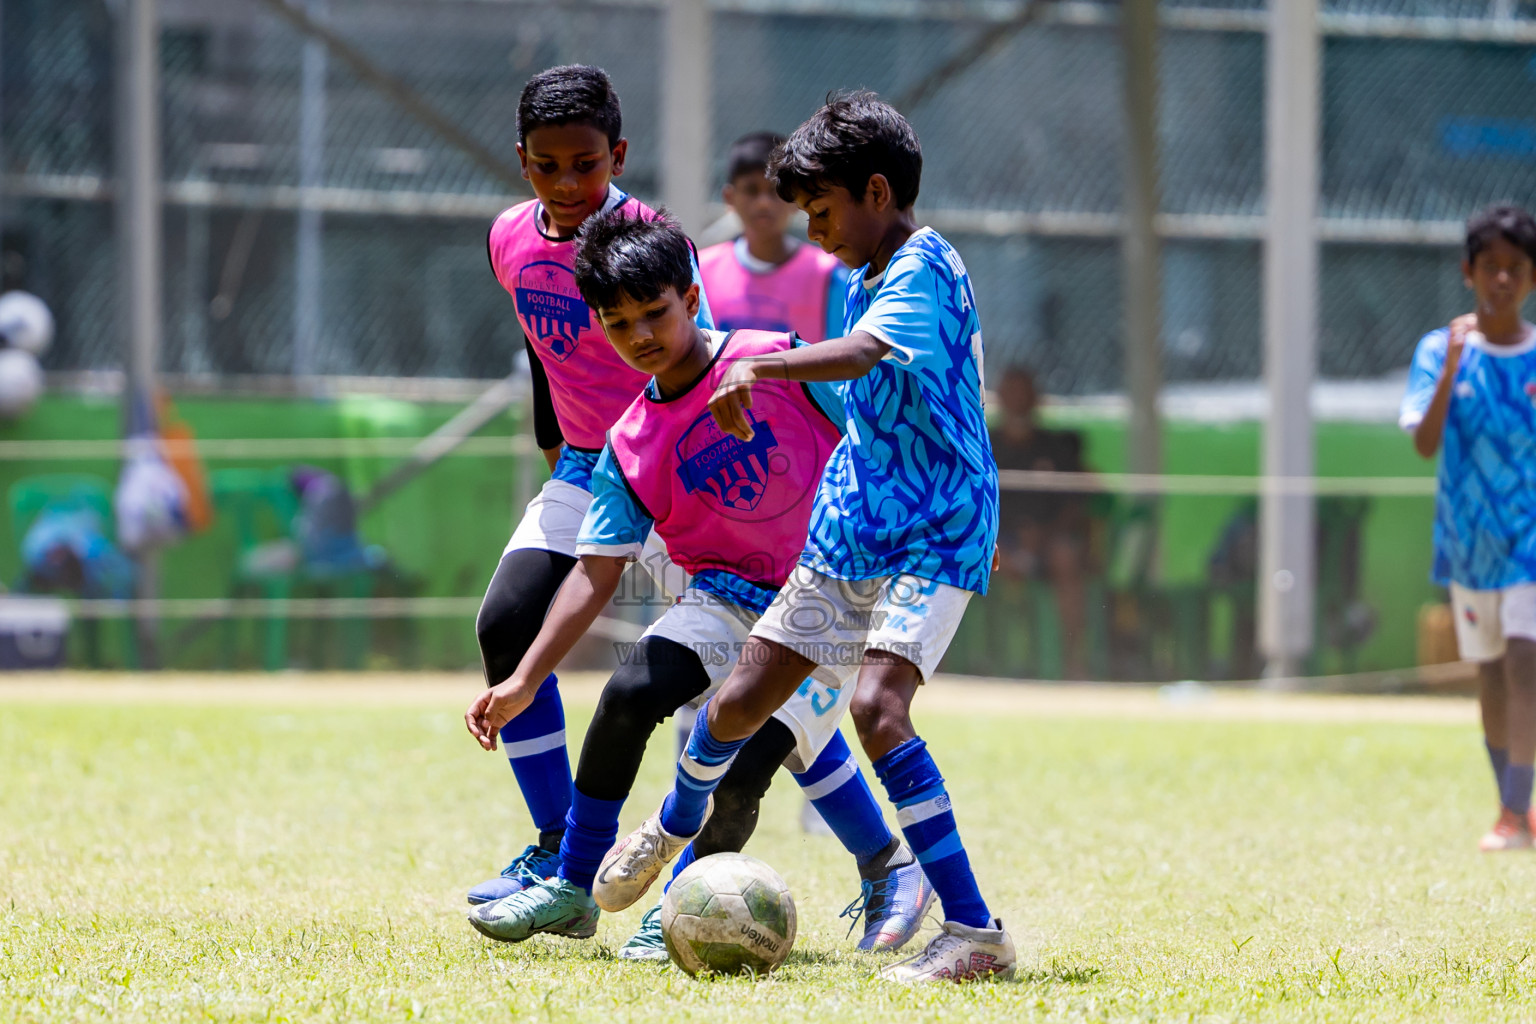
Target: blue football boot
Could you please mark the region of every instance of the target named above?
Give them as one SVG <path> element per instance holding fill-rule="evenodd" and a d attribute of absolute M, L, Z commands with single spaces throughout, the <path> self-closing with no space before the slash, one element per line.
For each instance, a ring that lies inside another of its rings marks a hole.
<path fill-rule="evenodd" d="M 935 897 L 934 890 L 911 851 L 901 839 L 893 839 L 891 845 L 867 864 L 860 867 L 861 893 L 839 916 L 853 918 L 850 935 L 862 916 L 865 922 L 865 931 L 856 948 L 862 951 L 886 951 L 899 949 L 914 937 Z"/>
<path fill-rule="evenodd" d="M 530 845 L 495 878 L 476 886 L 467 893 L 467 901 L 471 906 L 496 902 L 533 885 L 556 874 L 559 866 L 559 854 L 537 845 Z"/>

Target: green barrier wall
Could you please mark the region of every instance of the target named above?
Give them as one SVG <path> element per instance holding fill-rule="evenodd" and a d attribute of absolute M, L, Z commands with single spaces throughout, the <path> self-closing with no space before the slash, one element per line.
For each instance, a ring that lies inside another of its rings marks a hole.
<path fill-rule="evenodd" d="M 442 597 L 481 593 L 511 531 L 516 459 L 509 457 L 453 457 L 442 460 L 364 516 L 360 529 L 367 541 L 384 547 L 395 564 L 419 582 L 419 594 Z M 252 438 L 420 437 L 439 426 L 460 409 L 457 405 L 354 397 L 326 401 L 188 397 L 177 401 L 177 410 L 201 439 Z M 236 545 L 233 524 L 225 518 L 164 554 L 162 596 L 178 598 L 224 597 L 230 592 Z M 22 422 L 0 426 L 0 441 L 114 439 L 121 431 L 117 399 L 48 395 Z M 412 661 L 428 666 L 457 668 L 479 664 L 471 618 L 417 622 Z M 161 659 L 170 667 L 201 668 L 223 664 L 228 637 L 220 626 L 189 630 L 186 623 L 171 621 L 165 627 Z M 396 458 L 352 457 L 345 459 L 245 459 L 208 461 L 208 470 L 242 467 L 268 469 L 301 461 L 339 473 L 359 495 L 398 462 Z M 117 461 L 69 461 L 45 462 L 0 461 L 0 489 L 5 493 L 23 476 L 63 472 L 95 475 L 115 487 Z M 318 642 L 329 654 L 336 644 L 327 625 L 314 637 L 305 623 L 294 623 L 290 643 L 295 664 L 308 661 Z M 4 506 L 4 541 L 0 543 L 0 579 L 11 585 L 19 574 L 19 543 L 7 501 Z M 255 665 L 257 637 L 250 623 L 237 635 L 238 664 Z M 106 662 L 119 665 L 124 657 L 119 628 L 102 626 Z M 484 427 L 484 435 L 507 436 L 520 428 L 513 410 Z M 372 663 L 397 660 L 392 646 L 388 657 L 370 657 Z M 547 475 L 538 457 L 535 485 Z M 80 652 L 72 638 L 71 661 L 79 662 Z"/>
<path fill-rule="evenodd" d="M 369 513 L 361 525 L 366 540 L 382 546 L 426 596 L 459 597 L 481 593 L 513 525 L 515 458 L 469 456 L 444 459 Z M 448 419 L 459 406 L 375 398 L 316 400 L 187 397 L 176 405 L 200 438 L 421 437 Z M 1428 498 L 1375 498 L 1365 530 L 1362 590 L 1379 617 L 1375 633 L 1358 654 L 1358 669 L 1393 669 L 1413 664 L 1415 610 L 1436 595 L 1427 578 L 1432 504 Z M 1167 498 L 1157 562 L 1158 580 L 1169 585 L 1199 583 L 1221 530 L 1239 504 L 1240 498 L 1179 496 Z M 1390 424 L 1326 423 L 1318 425 L 1318 472 L 1330 476 L 1427 476 L 1433 471 Z M 1259 470 L 1261 427 L 1252 421 L 1221 425 L 1173 422 L 1166 425 L 1165 468 L 1169 473 L 1252 474 Z M 165 597 L 221 597 L 229 594 L 235 546 L 232 524 L 222 521 L 165 554 L 162 591 Z M 0 440 L 110 440 L 120 432 L 117 399 L 51 395 L 19 423 L 0 426 Z M 478 664 L 471 620 L 467 618 L 417 622 L 412 663 L 458 669 Z M 1124 469 L 1124 423 L 1071 408 L 1047 411 L 1051 424 L 1083 431 L 1090 465 L 1104 472 Z M 166 623 L 163 660 L 174 667 L 202 668 L 220 665 L 230 638 L 219 626 L 195 629 L 176 621 Z M 0 488 L 7 490 L 22 476 L 56 472 L 87 472 L 115 485 L 116 461 L 0 462 Z M 339 473 L 360 494 L 397 462 L 390 457 L 304 460 Z M 307 663 L 332 640 L 295 623 L 291 643 L 294 663 Z M 18 544 L 6 502 L 4 543 L 0 543 L 0 578 L 9 583 L 18 576 Z M 388 627 L 375 625 L 371 664 L 394 664 L 401 656 Z M 255 630 L 247 623 L 236 638 L 240 664 L 257 664 Z M 272 459 L 212 460 L 208 468 L 268 468 L 289 464 Z M 520 428 L 515 410 L 497 418 L 482 433 L 506 437 Z M 120 630 L 104 625 L 106 661 L 121 662 Z M 535 482 L 545 477 L 542 459 L 535 458 Z"/>
<path fill-rule="evenodd" d="M 1427 497 L 1374 497 L 1363 536 L 1361 592 L 1364 600 L 1377 610 L 1376 631 L 1358 652 L 1357 669 L 1365 671 L 1407 667 L 1415 662 L 1415 616 L 1421 603 L 1439 598 L 1429 579 L 1433 500 Z M 1394 423 L 1321 422 L 1317 424 L 1317 475 L 1331 477 L 1374 477 L 1433 476 L 1433 463 L 1420 459 Z M 1161 582 L 1175 585 L 1203 581 L 1207 562 L 1224 526 L 1243 499 L 1235 497 L 1173 496 L 1166 499 L 1157 563 Z M 1170 422 L 1164 426 L 1164 471 L 1171 474 L 1258 474 L 1261 462 L 1262 427 L 1257 421 L 1222 424 Z M 1125 470 L 1125 423 L 1069 409 L 1048 410 L 1045 418 L 1054 426 L 1081 430 L 1086 437 L 1086 456 L 1092 468 L 1109 473 Z M 1340 667 L 1325 656 L 1322 667 L 1328 671 Z"/>

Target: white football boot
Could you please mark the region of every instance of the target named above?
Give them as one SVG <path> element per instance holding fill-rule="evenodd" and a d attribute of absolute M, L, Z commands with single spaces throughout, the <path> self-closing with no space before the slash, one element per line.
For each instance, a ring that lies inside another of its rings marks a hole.
<path fill-rule="evenodd" d="M 991 977 L 1006 978 L 1012 975 L 1016 960 L 1014 945 L 999 919 L 993 918 L 988 928 L 974 928 L 951 921 L 944 922 L 940 931 L 918 955 L 881 969 L 882 979 L 904 983 L 977 980 Z"/>
<path fill-rule="evenodd" d="M 661 826 L 659 809 L 634 831 L 614 845 L 602 860 L 595 877 L 592 894 L 597 906 L 606 911 L 615 912 L 626 909 L 642 898 L 667 864 L 683 851 L 697 835 L 674 836 Z M 711 794 L 699 830 L 709 819 L 713 809 L 713 798 Z"/>

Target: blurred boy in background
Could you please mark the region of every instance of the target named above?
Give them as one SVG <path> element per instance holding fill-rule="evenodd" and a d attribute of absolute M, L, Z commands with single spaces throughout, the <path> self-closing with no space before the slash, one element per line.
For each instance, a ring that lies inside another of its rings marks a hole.
<path fill-rule="evenodd" d="M 1440 457 L 1433 538 L 1435 582 L 1449 586 L 1460 657 L 1479 663 L 1480 701 L 1487 751 L 1500 794 L 1500 817 L 1479 844 L 1486 853 L 1533 847 L 1530 806 L 1536 745 L 1536 329 L 1522 318 L 1521 309 L 1536 282 L 1536 220 L 1524 209 L 1497 205 L 1468 221 L 1462 275 L 1476 302 L 1475 310 L 1424 336 L 1418 343 L 1399 422 L 1423 458 Z"/>
<path fill-rule="evenodd" d="M 753 132 L 733 142 L 727 158 L 728 182 L 721 193 L 724 201 L 738 216 L 744 229 L 738 238 L 706 248 L 700 253 L 700 270 L 716 324 L 722 330 L 750 329 L 797 333 L 804 341 L 815 342 L 841 334 L 844 296 L 849 272 L 838 259 L 786 233 L 796 207 L 780 198 L 766 172 L 770 156 L 783 137 L 770 132 Z"/>

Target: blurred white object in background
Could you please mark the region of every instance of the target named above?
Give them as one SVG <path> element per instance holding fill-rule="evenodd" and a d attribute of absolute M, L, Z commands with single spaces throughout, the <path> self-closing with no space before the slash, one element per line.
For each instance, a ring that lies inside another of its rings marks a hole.
<path fill-rule="evenodd" d="M 164 459 L 151 438 L 140 437 L 133 440 L 114 497 L 118 539 L 123 548 L 134 555 L 171 544 L 183 537 L 187 531 L 188 492 L 182 479 Z"/>
<path fill-rule="evenodd" d="M 67 603 L 60 598 L 11 595 L 0 595 L 0 671 L 57 668 L 64 666 L 65 639 L 70 623 L 70 613 Z"/>
<path fill-rule="evenodd" d="M 17 289 L 0 295 L 0 335 L 12 347 L 26 351 L 35 357 L 42 356 L 50 347 L 55 331 L 55 320 L 49 308 L 38 296 Z"/>
<path fill-rule="evenodd" d="M 43 372 L 36 358 L 31 352 L 18 348 L 0 348 L 0 418 L 14 420 L 24 416 L 36 402 L 43 390 Z"/>

